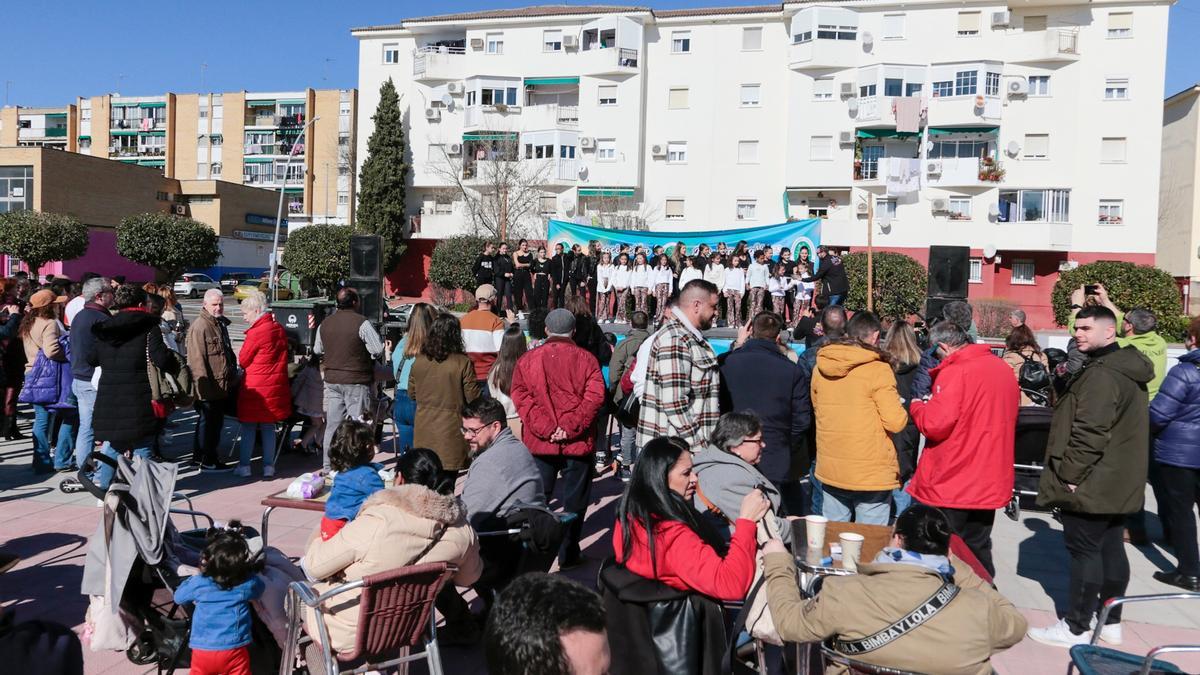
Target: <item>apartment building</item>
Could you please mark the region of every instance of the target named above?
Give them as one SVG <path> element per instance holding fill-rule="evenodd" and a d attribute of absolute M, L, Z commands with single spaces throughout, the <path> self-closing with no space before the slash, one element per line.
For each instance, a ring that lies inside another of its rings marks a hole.
<path fill-rule="evenodd" d="M 1200 83 L 1177 93 L 1165 100 L 1163 113 L 1161 175 L 1159 198 L 1157 265 L 1175 276 L 1184 294 L 1186 311 L 1191 314 L 1200 304 L 1200 181 L 1200 99 Z"/>
<path fill-rule="evenodd" d="M 930 244 L 971 246 L 971 298 L 1004 297 L 1024 305 L 1034 325 L 1050 324 L 1049 290 L 1061 268 L 1102 259 L 1154 262 L 1161 141 L 1159 127 L 1169 0 L 1023 2 L 849 1 L 660 11 L 635 7 L 546 6 L 405 19 L 399 24 L 355 29 L 360 45 L 359 88 L 362 92 L 358 160 L 362 161 L 381 82 L 391 77 L 407 105 L 413 166 L 410 212 L 420 220 L 415 237 L 438 239 L 464 230 L 463 205 L 455 191 L 499 151 L 542 165 L 540 216 L 589 222 L 613 208 L 653 229 L 691 231 L 776 223 L 792 218 L 820 217 L 824 242 L 845 248 L 865 247 L 870 227 L 875 247 L 907 253 L 925 262 Z M 467 180 L 447 180 L 447 163 Z"/>
<path fill-rule="evenodd" d="M 63 150 L 75 150 L 76 146 L 71 126 L 75 121 L 75 105 L 62 108 L 29 108 L 7 107 L 0 109 L 0 146 L 15 147 L 46 147 Z"/>

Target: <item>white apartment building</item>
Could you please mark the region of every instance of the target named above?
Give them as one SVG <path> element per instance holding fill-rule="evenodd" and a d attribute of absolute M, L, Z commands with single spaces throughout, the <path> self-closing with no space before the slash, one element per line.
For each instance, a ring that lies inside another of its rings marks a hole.
<path fill-rule="evenodd" d="M 1174 94 L 1164 102 L 1162 134 L 1162 157 L 1158 233 L 1157 265 L 1176 277 L 1191 307 L 1184 307 L 1188 314 L 1200 301 L 1200 182 L 1200 83 Z"/>
<path fill-rule="evenodd" d="M 391 77 L 406 107 L 414 169 L 409 210 L 420 217 L 419 237 L 438 239 L 464 230 L 462 207 L 433 163 L 455 156 L 465 174 L 474 160 L 487 161 L 490 142 L 511 139 L 519 155 L 545 164 L 541 216 L 586 222 L 615 201 L 659 230 L 694 231 L 772 224 L 792 218 L 821 217 L 823 242 L 846 248 L 865 246 L 869 224 L 876 247 L 904 252 L 926 262 L 930 244 L 971 246 L 971 298 L 1006 297 L 1024 306 L 1036 326 L 1050 323 L 1049 290 L 1060 268 L 1106 258 L 1153 263 L 1158 202 L 1162 95 L 1169 0 L 1003 2 L 967 0 L 961 2 L 852 0 L 666 11 L 627 7 L 546 6 L 407 19 L 398 24 L 353 30 L 360 43 L 358 160 L 362 162 L 381 83 Z M 867 223 L 867 199 L 874 201 L 874 223 Z"/>

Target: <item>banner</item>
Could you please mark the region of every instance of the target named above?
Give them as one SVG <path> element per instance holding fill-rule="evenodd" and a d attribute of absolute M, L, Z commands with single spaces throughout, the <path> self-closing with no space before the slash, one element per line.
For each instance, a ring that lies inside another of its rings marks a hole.
<path fill-rule="evenodd" d="M 791 249 L 797 258 L 799 249 L 808 247 L 811 259 L 816 259 L 816 248 L 820 243 L 820 218 L 814 218 L 767 226 L 737 229 L 679 232 L 607 229 L 551 219 L 548 226 L 547 242 L 551 255 L 555 244 L 561 243 L 569 250 L 572 245 L 577 244 L 584 248 L 593 240 L 598 242 L 602 250 L 615 255 L 620 244 L 628 244 L 632 251 L 643 245 L 648 253 L 655 246 L 662 246 L 669 256 L 677 242 L 682 242 L 691 252 L 700 244 L 707 244 L 715 251 L 719 242 L 724 242 L 731 251 L 739 241 L 746 241 L 751 252 L 770 245 L 777 256 L 782 246 Z"/>

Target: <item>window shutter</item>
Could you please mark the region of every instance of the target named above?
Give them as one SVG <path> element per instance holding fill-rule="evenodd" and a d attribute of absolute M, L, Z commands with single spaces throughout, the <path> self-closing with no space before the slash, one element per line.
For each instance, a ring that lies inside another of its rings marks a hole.
<path fill-rule="evenodd" d="M 1108 14 L 1108 30 L 1132 30 L 1132 13 L 1126 12 L 1113 12 Z"/>
<path fill-rule="evenodd" d="M 668 107 L 671 109 L 682 109 L 688 107 L 688 88 L 674 88 L 669 90 L 669 96 Z"/>

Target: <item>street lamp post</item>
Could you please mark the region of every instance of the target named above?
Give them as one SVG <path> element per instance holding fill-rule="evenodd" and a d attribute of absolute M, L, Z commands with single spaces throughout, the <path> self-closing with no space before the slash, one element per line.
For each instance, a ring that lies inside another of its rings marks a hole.
<path fill-rule="evenodd" d="M 278 255 L 280 229 L 283 218 L 283 208 L 289 171 L 299 149 L 305 143 L 306 133 L 311 125 L 318 121 L 319 117 L 313 117 L 302 129 L 297 141 L 293 144 L 286 163 L 279 198 L 271 252 L 271 269 L 269 281 L 269 289 L 272 303 L 277 300 L 277 272 L 279 253 Z"/>

